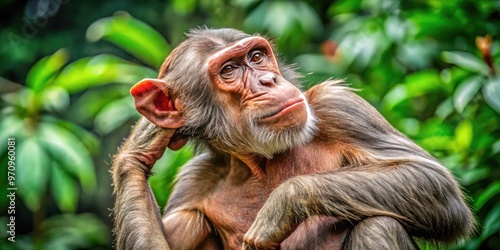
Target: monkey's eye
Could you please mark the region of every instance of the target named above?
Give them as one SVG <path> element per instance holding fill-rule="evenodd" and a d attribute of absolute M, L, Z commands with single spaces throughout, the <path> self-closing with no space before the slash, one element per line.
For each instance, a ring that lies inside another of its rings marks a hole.
<path fill-rule="evenodd" d="M 225 66 L 224 65 L 220 73 L 222 75 L 227 75 L 232 73 L 236 68 L 234 65 L 229 64 Z"/>
<path fill-rule="evenodd" d="M 250 57 L 250 61 L 254 63 L 258 63 L 262 62 L 262 61 L 264 57 L 264 55 L 262 51 L 258 50 L 251 52 Z"/>

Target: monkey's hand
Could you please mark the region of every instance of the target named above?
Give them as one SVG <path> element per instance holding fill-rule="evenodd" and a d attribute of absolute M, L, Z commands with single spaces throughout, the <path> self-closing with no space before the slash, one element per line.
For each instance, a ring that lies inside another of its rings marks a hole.
<path fill-rule="evenodd" d="M 247 232 L 244 237 L 243 250 L 252 249 L 279 249 L 281 242 L 285 240 L 296 228 L 301 221 L 297 221 L 297 219 L 293 214 L 293 204 L 288 203 L 287 201 L 292 200 L 295 192 L 292 186 L 282 184 L 273 191 L 257 215 L 255 221 Z"/>
<path fill-rule="evenodd" d="M 131 134 L 122 147 L 120 157 L 130 157 L 137 160 L 150 169 L 163 154 L 167 146 L 173 149 L 180 149 L 187 141 L 187 139 L 178 138 L 176 132 L 176 128 L 168 129 L 159 127 L 143 117 L 135 126 Z"/>
<path fill-rule="evenodd" d="M 271 250 L 280 249 L 280 240 L 278 240 L 280 234 L 271 230 L 271 228 L 275 228 L 272 226 L 270 226 L 261 220 L 256 220 L 249 230 L 245 235 L 242 249 L 245 250 L 257 249 L 261 250 Z"/>

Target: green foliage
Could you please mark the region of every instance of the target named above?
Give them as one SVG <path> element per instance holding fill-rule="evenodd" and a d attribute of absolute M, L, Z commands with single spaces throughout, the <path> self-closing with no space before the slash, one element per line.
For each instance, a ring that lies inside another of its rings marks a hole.
<path fill-rule="evenodd" d="M 188 160 L 192 158 L 193 154 L 193 148 L 190 146 L 186 146 L 178 151 L 173 151 L 167 150 L 160 160 L 159 159 L 155 165 L 154 171 L 154 175 L 149 178 L 149 182 L 155 196 L 160 207 L 164 207 L 167 203 L 168 198 L 172 189 L 176 174 L 181 166 L 185 164 Z"/>
<path fill-rule="evenodd" d="M 482 89 L 482 93 L 486 102 L 490 105 L 490 107 L 494 109 L 499 113 L 500 113 L 500 79 L 497 75 L 496 77 L 488 79 L 484 84 L 484 86 Z"/>
<path fill-rule="evenodd" d="M 156 68 L 160 66 L 163 61 L 170 51 L 169 45 L 159 33 L 148 25 L 138 20 L 133 18 L 125 12 L 122 12 L 112 17 L 104 18 L 96 21 L 87 29 L 87 39 L 90 41 L 96 41 L 102 39 L 104 39 L 117 45 L 149 65 Z"/>
<path fill-rule="evenodd" d="M 287 2 L 281 1 L 263 1 L 249 14 L 245 21 L 245 26 L 252 30 L 269 32 L 272 36 L 281 38 L 278 42 L 280 44 L 286 44 L 293 48 L 298 48 L 305 45 L 307 41 L 306 37 L 311 36 L 313 32 L 317 31 L 316 27 L 321 25 L 318 15 L 307 3 L 300 1 Z"/>
<path fill-rule="evenodd" d="M 27 85 L 32 88 L 35 92 L 39 92 L 45 88 L 51 81 L 54 76 L 67 61 L 67 50 L 61 49 L 52 55 L 44 58 L 35 64 L 32 68 L 28 73 L 26 81 Z"/>
<path fill-rule="evenodd" d="M 446 52 L 446 51 L 442 53 L 443 61 L 452 64 L 454 64 L 462 68 L 471 72 L 478 73 L 484 75 L 488 75 L 488 68 L 486 64 L 481 60 L 472 54 L 465 52 L 458 51 L 452 52 Z"/>
<path fill-rule="evenodd" d="M 21 236 L 16 239 L 16 243 L 13 245 L 5 242 L 5 236 L 0 241 L 2 248 L 7 250 L 12 249 L 24 250 L 41 249 L 52 249 L 56 250 L 75 249 L 104 249 L 111 239 L 111 234 L 109 228 L 98 218 L 94 214 L 67 214 L 57 215 L 47 219 L 40 226 L 41 233 L 37 240 L 28 236 Z"/>
<path fill-rule="evenodd" d="M 55 86 L 63 88 L 70 93 L 79 92 L 88 88 L 110 83 L 120 83 L 131 84 L 136 82 L 144 77 L 150 77 L 156 75 L 152 69 L 142 66 L 133 64 L 115 56 L 102 54 L 104 55 L 99 55 L 80 59 L 66 66 L 55 80 L 53 84 Z"/>
<path fill-rule="evenodd" d="M 128 93 L 130 86 L 145 77 L 154 77 L 156 73 L 153 69 L 127 61 L 115 56 L 103 54 L 84 58 L 68 63 L 68 50 L 61 49 L 51 55 L 43 58 L 28 71 L 25 86 L 12 93 L 8 93 L 1 96 L 8 105 L 1 110 L 0 139 L 5 142 L 10 138 L 16 138 L 16 185 L 21 202 L 36 216 L 35 228 L 39 233 L 38 238 L 48 237 L 39 241 L 27 240 L 28 244 L 65 249 L 71 246 L 87 246 L 90 235 L 85 235 L 85 231 L 106 235 L 109 230 L 100 222 L 84 227 L 82 218 L 87 217 L 93 221 L 97 220 L 88 216 L 70 216 L 77 211 L 80 191 L 87 195 L 95 194 L 97 184 L 93 159 L 101 146 L 95 135 L 72 121 L 64 118 L 62 114 L 71 113 L 70 100 L 76 95 L 87 91 L 91 94 L 83 94 L 82 98 L 86 103 L 80 103 L 81 114 L 88 119 L 95 119 L 96 128 L 101 132 L 108 133 L 122 125 L 130 118 L 138 118 Z M 113 17 L 96 21 L 89 29 L 88 34 L 100 30 L 100 36 L 93 35 L 94 41 L 103 38 L 110 41 L 133 54 L 144 55 L 140 59 L 155 66 L 159 65 L 169 50 L 167 42 L 149 26 L 129 16 L 118 15 Z M 53 218 L 42 220 L 48 197 L 52 197 L 57 207 L 72 224 L 62 231 L 61 227 L 65 220 Z M 93 95 L 91 90 L 111 84 L 118 90 L 114 96 L 101 91 L 99 95 Z M 1 143 L 0 154 L 3 160 L 7 158 L 7 143 Z M 95 109 L 89 109 L 90 115 L 82 105 L 97 103 Z M 95 240 L 101 243 L 109 241 L 108 237 Z M 2 200 L 1 207 L 7 207 L 7 200 Z M 141 37 L 131 32 L 143 33 Z M 58 229 L 61 233 L 55 234 Z M 46 227 L 43 223 L 51 226 Z"/>
<path fill-rule="evenodd" d="M 0 124 L 1 137 L 5 142 L 7 138 L 16 138 L 17 150 L 17 178 L 16 183 L 19 189 L 19 196 L 30 210 L 34 212 L 40 210 L 44 200 L 49 192 L 53 192 L 55 201 L 61 211 L 70 212 L 76 210 L 76 202 L 79 196 L 74 181 L 80 182 L 83 189 L 91 191 L 95 188 L 95 176 L 91 153 L 96 151 L 98 147 L 97 139 L 91 134 L 77 126 L 58 118 L 56 114 L 64 111 L 67 107 L 67 90 L 63 88 L 58 88 L 53 84 L 59 77 L 58 73 L 67 60 L 65 50 L 59 50 L 54 54 L 44 58 L 35 64 L 28 74 L 26 87 L 13 94 L 7 94 L 1 97 L 13 106 L 2 109 L 4 118 Z M 2 147 L 0 153 L 2 157 L 6 157 L 6 147 Z M 53 179 L 67 177 L 63 181 L 59 182 Z M 49 188 L 48 182 L 54 183 Z"/>

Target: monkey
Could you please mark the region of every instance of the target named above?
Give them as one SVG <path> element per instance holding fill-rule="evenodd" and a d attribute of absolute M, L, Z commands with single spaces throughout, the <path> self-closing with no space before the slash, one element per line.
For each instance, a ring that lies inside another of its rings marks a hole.
<path fill-rule="evenodd" d="M 343 81 L 327 80 L 304 91 L 294 67 L 285 65 L 278 61 L 271 43 L 264 37 L 226 28 L 222 29 L 198 28 L 187 33 L 187 38 L 174 49 L 164 62 L 156 79 L 144 79 L 131 88 L 137 110 L 142 116 L 113 158 L 111 169 L 115 200 L 114 213 L 114 230 L 117 249 L 419 249 L 415 239 L 438 244 L 451 244 L 468 237 L 475 231 L 475 220 L 457 180 L 450 171 L 429 154 L 396 129 L 373 107 Z M 147 181 L 153 166 L 168 147 L 176 151 L 189 142 L 195 145 L 197 155 L 182 167 L 176 178 L 173 190 L 162 216 Z"/>

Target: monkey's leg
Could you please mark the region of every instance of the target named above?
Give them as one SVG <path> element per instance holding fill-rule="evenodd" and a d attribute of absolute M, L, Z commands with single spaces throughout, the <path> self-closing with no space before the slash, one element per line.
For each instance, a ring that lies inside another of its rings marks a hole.
<path fill-rule="evenodd" d="M 407 233 L 403 227 L 396 219 L 385 216 L 375 216 L 377 217 L 368 218 L 363 220 L 350 231 L 344 243 L 343 248 L 344 250 L 357 249 L 371 249 L 376 250 L 380 249 L 395 250 L 402 249 L 409 250 L 418 249 L 418 247 L 411 236 Z"/>

